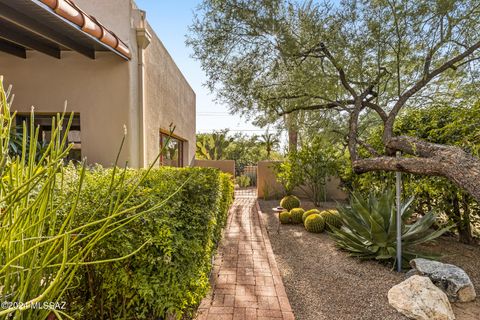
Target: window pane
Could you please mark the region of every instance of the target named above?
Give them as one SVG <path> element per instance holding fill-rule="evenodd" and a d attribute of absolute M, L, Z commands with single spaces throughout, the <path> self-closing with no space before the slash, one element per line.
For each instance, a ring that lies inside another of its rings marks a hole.
<path fill-rule="evenodd" d="M 160 147 L 163 149 L 162 154 L 161 161 L 161 165 L 179 167 L 183 167 L 182 158 L 183 143 L 181 140 L 171 137 L 167 134 L 161 133 L 160 143 Z"/>
<path fill-rule="evenodd" d="M 68 155 L 67 154 L 66 160 L 68 161 L 72 160 L 77 161 L 81 161 L 81 140 L 80 119 L 80 115 L 74 115 L 71 125 L 67 140 L 69 144 L 73 143 L 73 147 Z M 38 142 L 42 145 L 46 145 L 51 141 L 52 131 L 52 118 L 56 118 L 56 114 L 52 114 L 48 115 L 43 114 L 41 115 L 34 115 L 34 124 L 35 128 L 39 127 L 39 137 Z M 16 115 L 16 125 L 21 129 L 24 121 L 27 126 L 27 132 L 30 132 L 30 115 Z M 64 122 L 65 127 L 69 120 L 69 115 L 66 115 Z"/>

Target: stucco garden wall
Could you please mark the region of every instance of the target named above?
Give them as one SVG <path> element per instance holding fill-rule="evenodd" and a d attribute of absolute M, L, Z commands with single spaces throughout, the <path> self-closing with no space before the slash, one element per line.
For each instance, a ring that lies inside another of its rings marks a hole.
<path fill-rule="evenodd" d="M 259 161 L 257 169 L 257 194 L 258 198 L 273 199 L 282 197 L 285 193 L 283 186 L 276 180 L 274 169 L 275 164 L 279 161 Z M 331 176 L 327 178 L 326 191 L 327 200 L 330 201 L 334 200 L 341 201 L 347 199 L 347 195 L 344 191 L 340 189 L 340 178 Z M 293 193 L 300 197 L 305 197 L 305 194 L 298 188 L 296 188 Z"/>
<path fill-rule="evenodd" d="M 195 166 L 199 167 L 216 168 L 222 171 L 223 172 L 231 174 L 233 178 L 235 175 L 235 161 L 233 160 L 203 160 L 195 159 Z"/>

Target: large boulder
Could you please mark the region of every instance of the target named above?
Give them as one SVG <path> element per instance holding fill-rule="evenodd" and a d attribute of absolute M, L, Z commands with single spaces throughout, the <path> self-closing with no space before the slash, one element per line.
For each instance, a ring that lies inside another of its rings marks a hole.
<path fill-rule="evenodd" d="M 454 265 L 439 262 L 421 258 L 410 260 L 410 264 L 413 268 L 411 273 L 414 273 L 418 275 L 429 277 L 435 285 L 444 291 L 447 295 L 450 301 L 455 302 L 466 302 L 475 300 L 476 294 L 474 287 L 469 277 L 464 270 Z"/>
<path fill-rule="evenodd" d="M 453 311 L 447 296 L 444 292 L 434 285 L 428 277 L 415 275 L 389 289 L 388 298 L 389 304 L 399 312 L 411 319 L 422 320 L 450 320 L 455 319 Z"/>

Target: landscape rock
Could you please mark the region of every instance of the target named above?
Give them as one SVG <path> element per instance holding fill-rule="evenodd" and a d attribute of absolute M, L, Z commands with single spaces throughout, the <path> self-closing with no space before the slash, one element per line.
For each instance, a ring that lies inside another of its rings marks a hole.
<path fill-rule="evenodd" d="M 410 264 L 414 273 L 421 276 L 426 276 L 430 278 L 434 284 L 446 293 L 450 301 L 455 302 L 467 302 L 475 300 L 476 294 L 474 287 L 469 277 L 464 270 L 454 265 L 439 262 L 421 258 L 410 260 Z"/>
<path fill-rule="evenodd" d="M 388 298 L 389 304 L 399 312 L 411 319 L 422 320 L 450 320 L 455 319 L 453 311 L 447 296 L 444 292 L 434 285 L 428 277 L 414 275 L 391 288 L 388 292 Z"/>

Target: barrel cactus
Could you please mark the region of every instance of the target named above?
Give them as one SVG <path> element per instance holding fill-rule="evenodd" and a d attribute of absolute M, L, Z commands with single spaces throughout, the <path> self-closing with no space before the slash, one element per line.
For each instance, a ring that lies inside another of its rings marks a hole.
<path fill-rule="evenodd" d="M 313 214 L 320 214 L 321 212 L 317 209 L 311 209 L 309 210 L 304 212 L 304 214 L 302 216 L 302 222 L 305 222 L 305 219 L 309 216 Z"/>
<path fill-rule="evenodd" d="M 299 224 L 303 222 L 302 218 L 305 211 L 301 208 L 295 208 L 291 210 L 290 209 L 291 220 L 292 218 L 292 223 L 297 224 Z"/>
<path fill-rule="evenodd" d="M 340 228 L 342 225 L 342 221 L 339 214 L 337 210 L 326 210 L 321 212 L 321 216 L 324 218 L 325 224 L 328 229 L 332 229 L 329 227 Z"/>
<path fill-rule="evenodd" d="M 300 206 L 300 201 L 296 196 L 290 195 L 285 197 L 281 200 L 280 205 L 281 207 L 289 211 L 292 209 L 301 207 Z"/>
<path fill-rule="evenodd" d="M 281 224 L 290 224 L 292 222 L 292 218 L 290 212 L 288 211 L 283 211 L 279 213 L 279 219 Z"/>
<path fill-rule="evenodd" d="M 305 227 L 308 232 L 317 233 L 322 233 L 325 227 L 325 222 L 323 217 L 319 214 L 312 214 L 305 219 Z"/>

